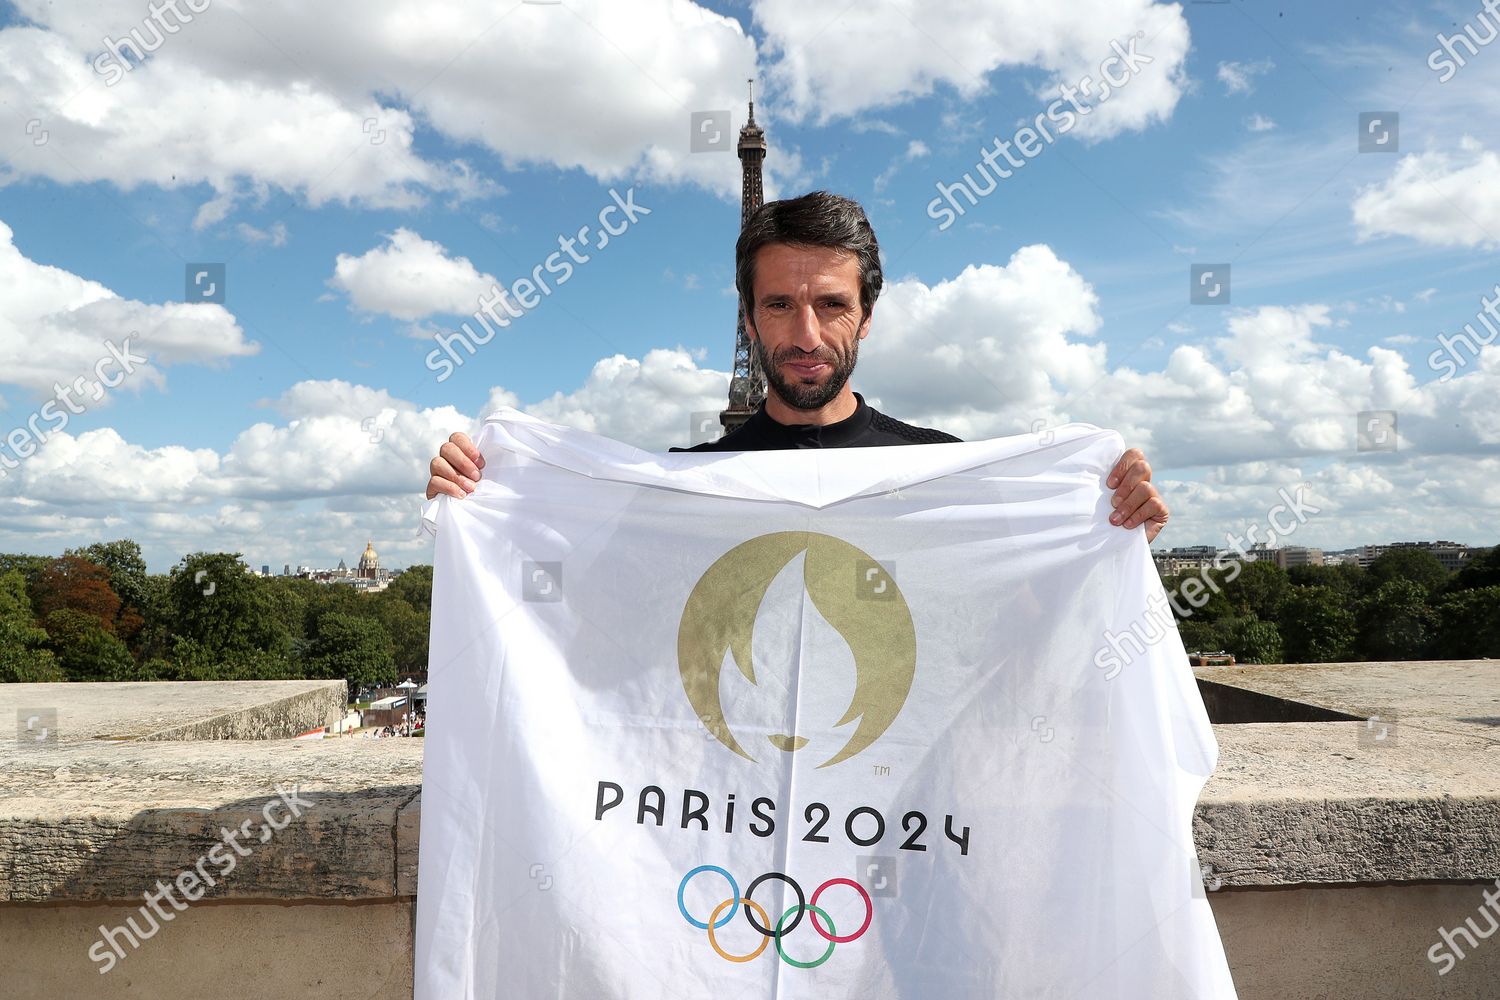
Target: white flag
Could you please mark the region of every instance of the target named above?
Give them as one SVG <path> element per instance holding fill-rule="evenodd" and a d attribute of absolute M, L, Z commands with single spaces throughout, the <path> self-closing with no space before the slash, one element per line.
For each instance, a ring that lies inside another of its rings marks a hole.
<path fill-rule="evenodd" d="M 475 439 L 487 462 L 480 487 L 462 502 L 441 496 L 423 509 L 437 533 L 417 911 L 416 1000 L 672 998 L 1222 1000 L 1235 995 L 1198 866 L 1191 828 L 1193 805 L 1218 756 L 1216 743 L 1141 530 L 1113 527 L 1106 478 L 1124 448 L 1118 433 L 1076 423 L 1039 436 L 917 446 L 734 453 L 652 453 L 503 408 Z"/>

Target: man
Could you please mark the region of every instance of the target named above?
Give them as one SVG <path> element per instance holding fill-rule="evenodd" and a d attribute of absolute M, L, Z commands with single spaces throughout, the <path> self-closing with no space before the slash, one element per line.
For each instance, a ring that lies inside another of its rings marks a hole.
<path fill-rule="evenodd" d="M 736 284 L 752 347 L 768 382 L 765 403 L 741 426 L 719 440 L 676 451 L 737 451 L 798 448 L 879 446 L 952 442 L 961 440 L 939 430 L 912 426 L 874 410 L 847 384 L 857 361 L 859 343 L 870 333 L 874 305 L 883 284 L 878 243 L 862 208 L 852 200 L 820 190 L 798 198 L 767 203 L 754 214 L 743 229 L 736 246 Z M 1105 484 L 1113 490 L 1111 522 L 1129 529 L 1145 523 L 1148 542 L 1154 539 L 1169 518 L 1168 508 L 1150 481 L 1151 468 L 1138 448 L 1123 453 Z M 466 433 L 453 434 L 431 462 L 427 499 L 442 492 L 460 499 L 472 491 L 483 470 L 483 458 Z"/>

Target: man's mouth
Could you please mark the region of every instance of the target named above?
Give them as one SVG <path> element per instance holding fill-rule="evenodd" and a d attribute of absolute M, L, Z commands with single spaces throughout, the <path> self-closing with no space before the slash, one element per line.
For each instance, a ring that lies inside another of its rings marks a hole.
<path fill-rule="evenodd" d="M 827 362 L 804 362 L 788 361 L 784 364 L 798 375 L 806 377 L 820 375 L 824 369 L 829 367 Z"/>

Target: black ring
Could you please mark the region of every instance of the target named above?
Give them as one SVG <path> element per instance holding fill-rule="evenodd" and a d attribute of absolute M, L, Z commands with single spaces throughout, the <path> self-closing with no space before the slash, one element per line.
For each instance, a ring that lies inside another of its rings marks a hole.
<path fill-rule="evenodd" d="M 766 872 L 751 882 L 744 894 L 744 900 L 750 900 L 756 888 L 767 879 L 779 879 L 791 887 L 796 894 L 798 902 L 797 914 L 790 924 L 779 931 L 761 927 L 751 913 L 748 906 L 743 908 L 748 921 L 753 929 L 767 937 L 777 939 L 782 935 L 790 933 L 800 922 L 806 910 L 805 897 L 801 886 L 792 878 L 782 872 Z"/>

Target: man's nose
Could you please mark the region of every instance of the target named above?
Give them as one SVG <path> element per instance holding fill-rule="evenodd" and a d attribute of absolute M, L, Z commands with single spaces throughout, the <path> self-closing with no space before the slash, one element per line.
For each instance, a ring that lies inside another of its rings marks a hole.
<path fill-rule="evenodd" d="M 806 352 L 813 352 L 821 346 L 821 327 L 814 307 L 810 304 L 798 309 L 793 326 L 791 344 Z"/>

